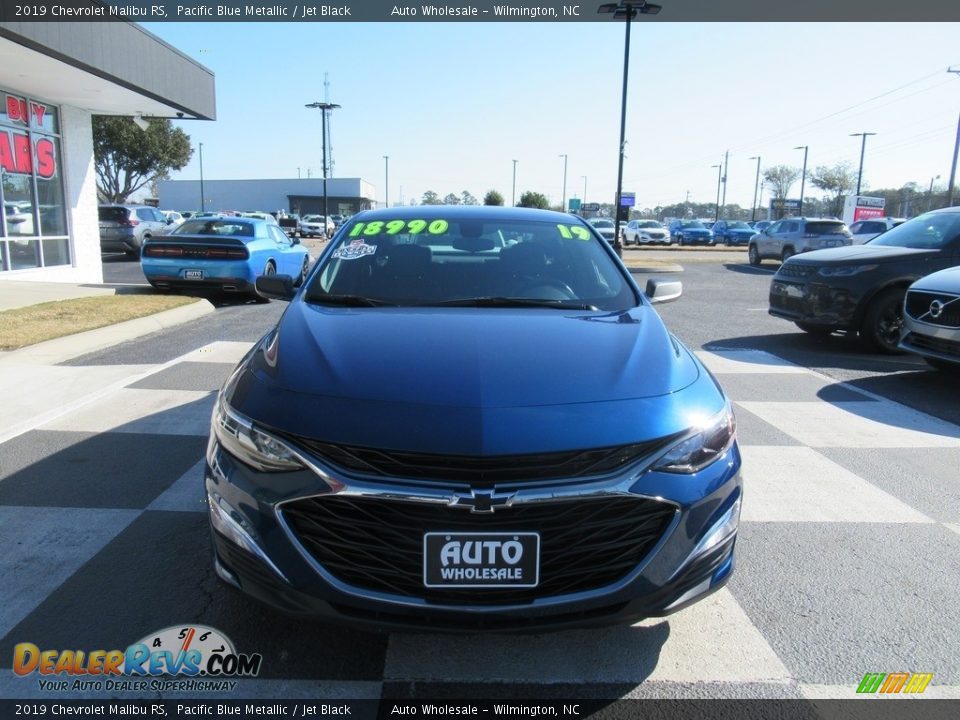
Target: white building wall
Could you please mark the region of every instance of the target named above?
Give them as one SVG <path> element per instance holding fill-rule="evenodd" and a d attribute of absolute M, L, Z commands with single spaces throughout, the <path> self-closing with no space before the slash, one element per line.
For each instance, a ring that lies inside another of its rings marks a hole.
<path fill-rule="evenodd" d="M 61 171 L 64 182 L 65 203 L 72 264 L 68 265 L 22 270 L 3 273 L 3 277 L 7 279 L 76 283 L 103 283 L 99 238 L 98 207 L 93 149 L 91 113 L 78 108 L 60 105 L 61 135 Z"/>
<path fill-rule="evenodd" d="M 289 195 L 321 196 L 322 192 L 322 178 L 298 179 L 228 180 L 205 180 L 203 190 L 206 211 L 230 210 L 274 212 L 278 210 L 289 211 Z M 170 180 L 158 182 L 158 193 L 161 208 L 167 210 L 192 211 L 200 210 L 200 180 Z M 326 181 L 328 197 L 374 198 L 375 189 L 373 185 L 358 178 L 331 178 Z"/>

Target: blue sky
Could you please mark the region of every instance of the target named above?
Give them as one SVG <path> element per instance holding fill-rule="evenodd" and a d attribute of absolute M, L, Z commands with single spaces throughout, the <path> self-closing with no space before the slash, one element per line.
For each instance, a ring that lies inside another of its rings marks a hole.
<path fill-rule="evenodd" d="M 330 101 L 342 105 L 331 118 L 333 160 L 337 177 L 360 177 L 376 185 L 378 201 L 384 200 L 384 154 L 389 156 L 390 204 L 417 199 L 426 191 L 482 194 L 496 188 L 510 201 L 513 159 L 517 159 L 517 193 L 535 189 L 559 203 L 563 190 L 564 153 L 568 155 L 566 197 L 582 197 L 586 175 L 588 201 L 612 202 L 616 182 L 624 35 L 622 23 L 145 23 L 144 27 L 214 71 L 216 76 L 217 122 L 180 122 L 195 143 L 204 142 L 204 175 L 209 179 L 297 177 L 321 173 L 320 113 L 303 105 L 324 98 L 324 73 L 330 80 Z M 751 206 L 756 165 L 802 164 L 800 145 L 809 145 L 808 170 L 845 161 L 857 168 L 861 142 L 850 133 L 875 132 L 867 141 L 863 181 L 867 187 L 898 187 L 909 181 L 946 186 L 960 108 L 960 77 L 945 72 L 949 65 L 960 65 L 960 24 L 639 23 L 632 28 L 624 190 L 636 192 L 638 206 L 649 207 L 684 201 L 714 202 L 718 164 L 730 150 L 727 202 Z M 197 179 L 197 157 L 173 178 Z"/>

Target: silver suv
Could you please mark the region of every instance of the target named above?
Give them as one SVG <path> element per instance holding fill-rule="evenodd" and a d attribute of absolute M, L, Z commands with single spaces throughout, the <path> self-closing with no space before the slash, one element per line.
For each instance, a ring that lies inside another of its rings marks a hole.
<path fill-rule="evenodd" d="M 790 217 L 782 219 L 750 238 L 748 249 L 748 258 L 751 265 L 758 265 L 765 259 L 775 259 L 784 262 L 791 256 L 808 251 L 852 245 L 852 236 L 848 228 L 842 221 L 831 219 Z"/>
<path fill-rule="evenodd" d="M 99 205 L 99 228 L 101 252 L 124 252 L 130 255 L 138 256 L 144 240 L 155 235 L 165 234 L 172 223 L 159 210 L 148 206 L 126 205 Z"/>

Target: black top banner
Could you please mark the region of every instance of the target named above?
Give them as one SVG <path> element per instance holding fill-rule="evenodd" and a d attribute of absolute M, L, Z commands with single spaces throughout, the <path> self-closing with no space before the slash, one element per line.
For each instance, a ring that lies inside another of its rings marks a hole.
<path fill-rule="evenodd" d="M 0 0 L 0 22 L 124 22 L 487 22 L 619 22 L 626 18 L 626 7 L 632 7 L 634 22 L 741 22 L 764 21 L 869 23 L 876 22 L 960 21 L 960 3 L 943 0 L 816 0 L 659 0 L 655 3 L 642 0 L 621 0 L 611 3 L 544 0 L 535 1 L 487 0 L 456 1 L 444 3 L 383 0 L 335 0 L 331 2 L 316 2 L 312 0 L 234 1 L 176 0 Z"/>

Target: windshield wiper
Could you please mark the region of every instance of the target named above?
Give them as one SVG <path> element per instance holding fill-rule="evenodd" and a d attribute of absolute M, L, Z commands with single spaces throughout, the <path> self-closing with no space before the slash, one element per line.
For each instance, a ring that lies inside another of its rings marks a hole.
<path fill-rule="evenodd" d="M 591 304 L 582 303 L 556 299 L 543 299 L 516 297 L 490 296 L 482 296 L 470 298 L 460 298 L 432 303 L 428 303 L 434 306 L 457 307 L 540 307 L 569 310 L 579 310 L 598 311 L 597 307 Z"/>
<path fill-rule="evenodd" d="M 341 294 L 312 293 L 307 295 L 306 300 L 313 303 L 348 306 L 369 307 L 393 306 L 393 304 L 388 302 L 359 295 Z"/>

